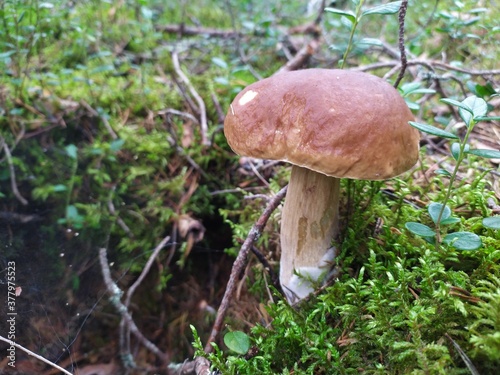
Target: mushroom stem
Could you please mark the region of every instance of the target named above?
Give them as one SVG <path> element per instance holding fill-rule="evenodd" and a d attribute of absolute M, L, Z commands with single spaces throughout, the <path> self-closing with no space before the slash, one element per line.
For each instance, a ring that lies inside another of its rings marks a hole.
<path fill-rule="evenodd" d="M 340 179 L 332 177 L 301 167 L 293 165 L 289 185 L 282 213 L 281 228 L 281 249 L 280 282 L 288 300 L 291 303 L 304 298 L 314 290 L 313 282 L 321 281 L 320 278 L 326 276 L 336 253 L 331 242 L 339 233 L 339 201 Z"/>

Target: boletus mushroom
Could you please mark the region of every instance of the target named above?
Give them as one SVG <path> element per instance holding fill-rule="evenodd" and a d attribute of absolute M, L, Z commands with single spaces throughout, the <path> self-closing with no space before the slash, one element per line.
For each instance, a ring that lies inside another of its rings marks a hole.
<path fill-rule="evenodd" d="M 408 124 L 414 117 L 397 90 L 380 78 L 366 73 L 342 70 L 309 69 L 278 74 L 249 85 L 236 96 L 229 109 L 224 124 L 224 133 L 231 148 L 239 155 L 263 159 L 281 160 L 292 164 L 292 170 L 281 218 L 281 241 L 280 283 L 290 303 L 304 298 L 313 291 L 313 284 L 329 272 L 335 255 L 335 248 L 331 246 L 339 231 L 339 202 L 340 178 L 371 180 L 382 180 L 396 176 L 408 170 L 417 162 L 419 149 L 419 132 Z"/>

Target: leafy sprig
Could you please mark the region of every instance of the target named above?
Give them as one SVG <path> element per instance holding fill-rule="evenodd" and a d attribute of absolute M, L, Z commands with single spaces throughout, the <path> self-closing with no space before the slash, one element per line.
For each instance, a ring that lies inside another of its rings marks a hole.
<path fill-rule="evenodd" d="M 445 98 L 440 101 L 458 108 L 459 115 L 466 125 L 467 130 L 465 135 L 462 139 L 457 135 L 428 124 L 423 124 L 411 121 L 410 125 L 425 133 L 455 141 L 450 146 L 451 154 L 456 163 L 452 173 L 445 170 L 439 170 L 440 174 L 448 176 L 450 180 L 443 203 L 431 202 L 428 207 L 428 212 L 435 225 L 435 231 L 426 225 L 415 222 L 408 222 L 404 225 L 411 232 L 435 244 L 437 250 L 442 242 L 459 250 L 477 250 L 483 245 L 479 235 L 466 231 L 454 232 L 441 236 L 441 226 L 457 223 L 460 219 L 453 217 L 451 209 L 447 205 L 453 191 L 453 184 L 456 179 L 460 166 L 468 154 L 486 158 L 500 158 L 500 151 L 471 148 L 468 142 L 471 134 L 476 124 L 482 121 L 488 121 L 497 120 L 497 117 L 487 117 L 488 106 L 485 100 L 476 96 L 470 96 L 460 102 L 453 99 Z M 483 226 L 497 230 L 500 226 L 500 217 L 483 218 Z"/>

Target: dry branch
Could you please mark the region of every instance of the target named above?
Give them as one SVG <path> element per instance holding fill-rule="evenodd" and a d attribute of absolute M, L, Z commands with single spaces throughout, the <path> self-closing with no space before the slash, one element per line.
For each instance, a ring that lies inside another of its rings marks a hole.
<path fill-rule="evenodd" d="M 0 151 L 3 147 L 4 150 L 7 162 L 9 168 L 11 184 L 12 191 L 14 195 L 18 200 L 21 204 L 26 205 L 28 204 L 28 202 L 20 193 L 17 187 L 16 179 L 15 175 L 15 171 L 9 147 L 8 146 L 3 137 L 0 136 Z"/>
<path fill-rule="evenodd" d="M 179 34 L 180 37 L 185 36 L 206 35 L 212 37 L 231 38 L 235 38 L 242 35 L 242 33 L 230 30 L 225 30 L 209 28 L 184 26 L 186 25 L 183 24 L 179 25 L 169 25 L 157 26 L 156 30 L 168 33 L 174 33 Z"/>
<path fill-rule="evenodd" d="M 179 367 L 174 373 L 180 375 L 209 375 L 213 373 L 210 370 L 210 362 L 206 358 L 202 357 L 197 357 L 191 361 L 187 361 L 181 365 Z"/>
<path fill-rule="evenodd" d="M 160 358 L 164 363 L 168 363 L 169 359 L 167 355 L 160 350 L 157 346 L 146 338 L 140 331 L 136 325 L 126 306 L 121 301 L 122 291 L 112 279 L 107 258 L 107 252 L 105 248 L 99 248 L 99 258 L 105 284 L 109 294 L 110 294 L 110 301 L 120 314 L 124 322 L 129 328 L 131 333 L 149 350 Z"/>
<path fill-rule="evenodd" d="M 300 50 L 290 61 L 276 72 L 275 74 L 278 74 L 284 72 L 296 70 L 302 67 L 315 52 L 319 48 L 320 44 L 319 39 L 313 39 Z"/>
<path fill-rule="evenodd" d="M 187 77 L 183 72 L 180 67 L 178 55 L 177 51 L 172 51 L 172 60 L 175 71 L 180 80 L 186 85 L 194 99 L 197 101 L 200 119 L 199 123 L 200 123 L 201 134 L 202 144 L 206 146 L 210 146 L 210 141 L 207 135 L 208 131 L 207 121 L 206 108 L 205 104 L 202 98 L 195 89 Z"/>
<path fill-rule="evenodd" d="M 438 61 L 433 60 L 413 59 L 407 62 L 407 66 L 423 66 L 431 70 L 437 69 L 438 70 L 453 71 L 474 76 L 480 76 L 484 77 L 500 75 L 500 69 L 482 70 L 466 69 L 462 68 Z M 391 68 L 391 72 L 394 72 L 400 69 L 401 65 L 401 61 L 392 60 L 390 61 L 375 63 L 350 69 L 352 70 L 363 71 L 368 71 L 380 69 Z M 391 75 L 393 74 L 386 74 L 386 76 Z"/>
<path fill-rule="evenodd" d="M 214 342 L 221 329 L 225 315 L 231 301 L 236 285 L 238 276 L 241 272 L 245 265 L 248 254 L 251 250 L 253 244 L 261 234 L 271 214 L 278 206 L 286 194 L 287 186 L 285 186 L 270 200 L 266 208 L 255 224 L 254 224 L 241 248 L 237 257 L 233 264 L 230 276 L 222 301 L 218 310 L 211 334 L 204 349 L 206 353 L 212 352 L 212 347 L 211 343 Z"/>
<path fill-rule="evenodd" d="M 170 238 L 169 236 L 166 236 L 156 247 L 153 251 L 141 273 L 137 280 L 133 284 L 127 291 L 125 300 L 124 305 L 128 311 L 128 307 L 129 309 L 131 299 L 134 293 L 149 272 L 150 269 L 154 261 L 157 257 L 159 253 L 166 245 Z M 120 323 L 120 349 L 125 358 L 131 358 L 130 349 L 130 325 L 128 324 L 126 319 L 122 319 Z"/>
<path fill-rule="evenodd" d="M 20 345 L 2 336 L 0 336 L 0 341 L 4 341 L 10 345 L 15 347 L 25 352 L 29 355 L 34 357 L 39 360 L 57 369 L 67 375 L 73 375 L 73 374 L 61 367 L 54 363 L 39 355 Z"/>
<path fill-rule="evenodd" d="M 102 116 L 84 100 L 81 100 L 80 104 L 88 111 L 94 116 L 100 119 L 113 140 L 119 139 L 116 133 L 108 121 L 104 116 Z"/>

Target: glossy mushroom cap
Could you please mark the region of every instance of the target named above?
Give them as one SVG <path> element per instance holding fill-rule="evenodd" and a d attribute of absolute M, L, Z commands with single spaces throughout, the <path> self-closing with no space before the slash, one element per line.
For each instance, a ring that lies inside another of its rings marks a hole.
<path fill-rule="evenodd" d="M 372 180 L 380 180 L 396 176 L 408 170 L 417 162 L 419 146 L 419 132 L 408 124 L 414 117 L 397 90 L 380 78 L 366 73 L 342 70 L 309 69 L 278 74 L 250 85 L 238 94 L 231 105 L 224 123 L 224 132 L 230 146 L 237 154 L 251 157 L 286 161 L 333 177 Z"/>

